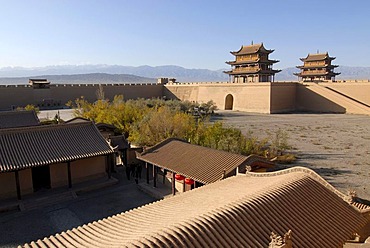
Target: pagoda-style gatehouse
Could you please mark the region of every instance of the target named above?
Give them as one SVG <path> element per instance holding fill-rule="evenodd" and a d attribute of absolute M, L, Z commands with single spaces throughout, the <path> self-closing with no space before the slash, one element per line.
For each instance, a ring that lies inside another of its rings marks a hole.
<path fill-rule="evenodd" d="M 279 72 L 282 70 L 273 70 L 272 67 L 273 64 L 279 62 L 278 60 L 271 60 L 268 58 L 270 53 L 271 53 L 275 50 L 267 50 L 263 45 L 264 43 L 246 46 L 242 46 L 239 51 L 229 52 L 235 56 L 235 61 L 227 61 L 226 63 L 232 66 L 232 71 L 225 71 L 225 73 L 232 77 L 232 82 L 236 83 L 259 82 L 269 82 L 274 81 L 274 74 Z"/>
<path fill-rule="evenodd" d="M 317 82 L 324 81 L 335 81 L 335 76 L 341 74 L 334 72 L 334 68 L 338 67 L 338 65 L 332 65 L 331 62 L 336 58 L 329 56 L 328 52 L 325 53 L 310 54 L 305 58 L 300 58 L 301 61 L 304 62 L 303 66 L 297 66 L 297 68 L 301 69 L 301 73 L 294 73 L 294 75 L 298 76 L 300 81 L 313 81 Z"/>

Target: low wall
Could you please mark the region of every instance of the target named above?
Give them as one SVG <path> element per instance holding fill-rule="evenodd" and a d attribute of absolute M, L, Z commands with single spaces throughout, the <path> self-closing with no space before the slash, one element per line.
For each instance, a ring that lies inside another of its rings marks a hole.
<path fill-rule="evenodd" d="M 5 173 L 0 173 L 0 199 L 4 199 L 8 198 L 17 197 L 17 192 L 15 176 L 15 172 L 7 172 Z M 27 170 L 23 170 L 19 171 L 19 179 L 21 191 L 21 195 L 24 195 L 29 194 L 33 192 L 32 178 L 31 169 L 25 169 Z"/>
<path fill-rule="evenodd" d="M 49 166 L 50 170 L 50 175 L 51 187 L 54 188 L 68 185 L 68 172 L 67 163 L 60 163 L 56 164 L 52 164 Z"/>
<path fill-rule="evenodd" d="M 71 168 L 72 184 L 102 177 L 106 175 L 106 157 L 104 156 L 98 156 L 100 157 L 96 157 L 85 159 L 79 160 L 71 162 Z"/>

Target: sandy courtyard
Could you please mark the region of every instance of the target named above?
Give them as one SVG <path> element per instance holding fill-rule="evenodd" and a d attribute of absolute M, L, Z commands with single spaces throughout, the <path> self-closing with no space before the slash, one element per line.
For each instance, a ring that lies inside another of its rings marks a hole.
<path fill-rule="evenodd" d="M 274 115 L 254 114 L 242 112 L 218 111 L 220 116 L 215 117 L 215 120 L 219 120 L 226 124 L 240 129 L 244 132 L 252 131 L 254 135 L 262 138 L 271 135 L 280 128 L 288 133 L 289 137 L 288 142 L 293 147 L 292 151 L 298 158 L 297 162 L 287 166 L 304 166 L 313 169 L 327 180 L 339 190 L 346 194 L 349 189 L 356 191 L 359 197 L 370 200 L 370 117 L 358 115 L 322 114 L 278 114 Z"/>

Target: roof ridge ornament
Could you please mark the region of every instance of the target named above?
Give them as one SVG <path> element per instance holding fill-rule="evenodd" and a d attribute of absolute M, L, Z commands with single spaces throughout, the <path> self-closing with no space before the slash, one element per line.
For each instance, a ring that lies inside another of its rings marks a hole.
<path fill-rule="evenodd" d="M 350 203 L 356 202 L 355 201 L 355 200 L 357 197 L 357 192 L 354 190 L 349 190 L 347 193 L 347 194 L 344 199 L 346 201 Z"/>
<path fill-rule="evenodd" d="M 271 233 L 270 237 L 271 241 L 269 244 L 269 248 L 292 248 L 292 232 L 290 229 L 286 234 L 285 232 L 283 239 L 279 234 L 278 236 L 275 232 L 271 232 Z"/>

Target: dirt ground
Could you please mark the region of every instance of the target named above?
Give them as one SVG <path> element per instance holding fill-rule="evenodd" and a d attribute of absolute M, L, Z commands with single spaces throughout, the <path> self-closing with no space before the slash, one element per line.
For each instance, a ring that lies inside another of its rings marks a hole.
<path fill-rule="evenodd" d="M 295 153 L 298 159 L 294 163 L 286 166 L 304 166 L 312 169 L 318 173 L 341 192 L 346 193 L 350 190 L 355 190 L 360 198 L 370 199 L 370 116 L 335 114 L 279 114 L 271 115 L 259 114 L 231 111 L 218 111 L 219 116 L 215 116 L 214 120 L 221 120 L 224 124 L 241 129 L 245 133 L 251 130 L 254 135 L 262 138 L 274 134 L 276 130 L 280 129 L 286 131 L 289 137 L 288 142 L 293 148 L 290 152 Z"/>

